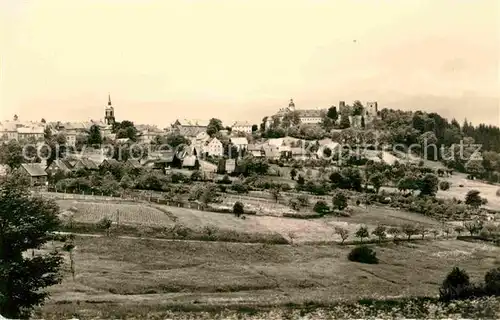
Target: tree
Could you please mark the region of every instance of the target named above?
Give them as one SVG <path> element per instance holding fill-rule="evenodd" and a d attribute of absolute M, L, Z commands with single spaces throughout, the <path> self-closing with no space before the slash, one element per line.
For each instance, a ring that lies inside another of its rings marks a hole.
<path fill-rule="evenodd" d="M 348 207 L 347 199 L 346 195 L 343 192 L 339 191 L 334 195 L 332 200 L 333 206 L 337 208 L 339 210 L 343 210 Z"/>
<path fill-rule="evenodd" d="M 375 189 L 376 193 L 379 193 L 379 191 L 384 182 L 384 175 L 381 173 L 377 172 L 370 176 L 369 180 Z"/>
<path fill-rule="evenodd" d="M 217 201 L 217 188 L 214 184 L 210 184 L 203 187 L 199 200 L 206 205 L 213 202 Z"/>
<path fill-rule="evenodd" d="M 423 225 L 418 225 L 416 229 L 419 234 L 421 235 L 422 239 L 423 240 L 428 231 Z"/>
<path fill-rule="evenodd" d="M 487 272 L 484 278 L 485 290 L 488 295 L 500 296 L 500 267 L 499 267 L 492 269 Z"/>
<path fill-rule="evenodd" d="M 70 269 L 72 276 L 74 282 L 75 279 L 75 273 L 74 260 L 73 251 L 75 247 L 74 242 L 74 237 L 72 233 L 71 236 L 68 242 L 63 245 L 63 250 L 69 253 L 70 263 Z"/>
<path fill-rule="evenodd" d="M 355 262 L 365 263 L 370 264 L 376 264 L 378 263 L 378 259 L 376 256 L 376 252 L 372 249 L 368 247 L 365 245 L 361 245 L 351 250 L 351 251 L 348 256 L 348 260 Z"/>
<path fill-rule="evenodd" d="M 419 188 L 418 182 L 417 178 L 412 175 L 408 175 L 398 181 L 398 188 L 401 192 L 405 192 L 408 190 L 412 191 L 420 189 Z"/>
<path fill-rule="evenodd" d="M 444 191 L 449 190 L 450 186 L 450 183 L 447 181 L 441 181 L 439 184 L 439 188 Z"/>
<path fill-rule="evenodd" d="M 469 232 L 471 236 L 479 232 L 482 228 L 482 224 L 478 221 L 470 221 L 464 223 L 464 228 Z"/>
<path fill-rule="evenodd" d="M 417 234 L 418 231 L 416 227 L 410 224 L 404 224 L 402 227 L 402 232 L 407 236 L 407 240 L 410 240 L 413 235 Z"/>
<path fill-rule="evenodd" d="M 439 181 L 438 177 L 434 174 L 429 173 L 424 176 L 422 180 L 418 183 L 420 192 L 420 195 L 424 195 L 435 196 L 435 195 L 438 190 L 438 185 Z"/>
<path fill-rule="evenodd" d="M 397 238 L 400 233 L 401 233 L 401 230 L 399 228 L 395 227 L 392 227 L 387 230 L 387 232 L 388 234 L 393 236 L 393 240 L 395 241 L 399 240 Z"/>
<path fill-rule="evenodd" d="M 341 238 L 341 244 L 344 244 L 345 240 L 347 239 L 349 235 L 349 231 L 347 229 L 340 227 L 335 227 L 335 233 L 339 235 Z"/>
<path fill-rule="evenodd" d="M 429 232 L 433 235 L 434 239 L 436 239 L 439 234 L 439 231 L 435 229 L 433 229 Z"/>
<path fill-rule="evenodd" d="M 295 178 L 297 175 L 297 170 L 294 168 L 292 168 L 291 172 L 290 170 L 290 175 L 292 180 L 295 180 Z"/>
<path fill-rule="evenodd" d="M 18 168 L 23 162 L 23 149 L 19 142 L 15 140 L 10 140 L 6 145 L 0 146 L 0 162 L 7 165 L 13 169 Z"/>
<path fill-rule="evenodd" d="M 112 220 L 107 217 L 103 217 L 97 224 L 97 227 L 101 229 L 105 230 L 106 236 L 109 236 L 109 232 L 112 225 Z"/>
<path fill-rule="evenodd" d="M 60 221 L 58 217 L 59 209 L 54 201 L 32 196 L 27 186 L 29 182 L 20 173 L 15 173 L 0 182 L 0 309 L 3 316 L 10 318 L 28 317 L 33 307 L 43 303 L 48 295 L 43 289 L 49 286 L 59 283 L 61 279 L 59 271 L 63 261 L 61 255 L 56 252 L 45 254 L 40 253 L 35 256 L 29 257 L 22 254 L 30 250 L 41 248 L 53 237 L 52 233 L 60 228 Z"/>
<path fill-rule="evenodd" d="M 461 234 L 461 233 L 465 231 L 465 228 L 462 226 L 456 226 L 454 229 L 454 231 L 458 233 L 459 237 Z"/>
<path fill-rule="evenodd" d="M 480 207 L 482 203 L 482 200 L 479 194 L 480 194 L 480 191 L 476 190 L 471 190 L 466 194 L 465 203 L 466 204 L 476 209 Z"/>
<path fill-rule="evenodd" d="M 281 191 L 279 187 L 275 187 L 271 189 L 270 188 L 270 192 L 273 198 L 277 203 L 281 197 Z"/>
<path fill-rule="evenodd" d="M 115 128 L 116 138 L 121 139 L 127 139 L 127 138 L 134 142 L 137 140 L 138 133 L 137 130 L 132 121 L 125 120 L 120 123 L 115 123 Z"/>
<path fill-rule="evenodd" d="M 224 128 L 221 120 L 215 118 L 211 118 L 213 119 L 210 119 L 206 132 L 211 136 L 213 136 L 218 132 Z"/>
<path fill-rule="evenodd" d="M 259 130 L 259 128 L 257 124 L 253 124 L 252 127 L 252 132 L 255 132 Z"/>
<path fill-rule="evenodd" d="M 450 233 L 451 233 L 451 228 L 449 227 L 445 227 L 443 231 L 445 233 L 446 237 L 447 238 L 448 238 Z"/>
<path fill-rule="evenodd" d="M 292 245 L 294 244 L 294 240 L 296 237 L 296 233 L 292 231 L 290 231 L 288 232 L 288 236 L 290 239 L 290 244 Z"/>
<path fill-rule="evenodd" d="M 353 104 L 353 110 L 352 115 L 354 116 L 358 116 L 362 115 L 363 110 L 364 108 L 362 104 L 359 100 L 355 100 Z"/>
<path fill-rule="evenodd" d="M 234 213 L 236 217 L 240 217 L 243 213 L 244 215 L 244 206 L 242 202 L 238 201 L 234 203 L 233 208 L 233 213 Z"/>
<path fill-rule="evenodd" d="M 350 125 L 349 114 L 347 112 L 343 112 L 341 115 L 340 119 L 340 123 L 339 125 L 341 129 L 345 129 L 350 127 Z"/>
<path fill-rule="evenodd" d="M 289 201 L 289 205 L 293 210 L 298 211 L 300 210 L 301 206 L 301 204 L 299 200 L 292 198 Z"/>
<path fill-rule="evenodd" d="M 190 178 L 191 181 L 201 181 L 202 179 L 202 175 L 200 170 L 196 170 L 192 172 Z"/>
<path fill-rule="evenodd" d="M 313 210 L 317 213 L 321 214 L 325 214 L 329 212 L 330 210 L 329 206 L 328 205 L 325 201 L 321 200 L 318 200 L 314 206 Z"/>
<path fill-rule="evenodd" d="M 87 139 L 87 143 L 90 145 L 98 145 L 102 144 L 102 137 L 100 129 L 101 128 L 97 125 L 92 125 L 89 130 Z"/>
<path fill-rule="evenodd" d="M 382 225 L 378 225 L 372 232 L 372 234 L 378 237 L 380 243 L 381 242 L 386 238 L 386 232 L 387 228 L 386 227 Z"/>
<path fill-rule="evenodd" d="M 466 271 L 461 269 L 455 266 L 447 276 L 443 282 L 440 289 L 440 298 L 446 301 L 455 299 L 460 297 L 461 293 L 470 286 L 470 279 Z"/>
<path fill-rule="evenodd" d="M 52 137 L 52 131 L 50 127 L 48 125 L 46 128 L 45 126 L 44 133 L 44 137 L 45 141 L 50 140 Z"/>
<path fill-rule="evenodd" d="M 297 184 L 300 186 L 305 184 L 305 180 L 303 176 L 302 175 L 299 175 L 298 179 L 297 177 Z"/>
<path fill-rule="evenodd" d="M 334 106 L 333 106 L 329 108 L 326 115 L 327 117 L 335 121 L 337 121 L 339 116 L 337 110 L 338 109 Z"/>
<path fill-rule="evenodd" d="M 369 237 L 369 232 L 367 227 L 365 226 L 360 226 L 358 230 L 356 231 L 355 236 L 358 238 L 360 238 L 360 241 L 363 242 L 363 239 Z"/>

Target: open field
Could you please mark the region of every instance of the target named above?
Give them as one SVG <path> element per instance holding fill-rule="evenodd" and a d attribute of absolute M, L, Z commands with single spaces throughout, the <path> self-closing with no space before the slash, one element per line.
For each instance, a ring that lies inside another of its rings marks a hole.
<path fill-rule="evenodd" d="M 212 242 L 166 242 L 109 238 L 95 238 L 77 237 L 75 252 L 76 278 L 74 282 L 68 272 L 61 284 L 50 288 L 52 296 L 45 308 L 49 310 L 60 306 L 82 310 L 75 302 L 85 303 L 97 310 L 103 308 L 129 308 L 134 305 L 147 306 L 151 309 L 176 306 L 202 306 L 250 304 L 270 305 L 274 304 L 314 302 L 325 303 L 342 299 L 377 298 L 407 296 L 437 295 L 439 284 L 454 265 L 467 269 L 473 281 L 481 280 L 487 270 L 500 265 L 500 248 L 483 244 L 455 240 L 433 241 L 418 243 L 387 244 L 375 247 L 381 263 L 377 265 L 368 265 L 351 262 L 345 258 L 351 247 L 334 246 L 292 246 L 252 245 Z"/>
<path fill-rule="evenodd" d="M 58 200 L 59 205 L 64 209 L 73 208 L 77 210 L 73 217 L 75 222 L 96 223 L 104 217 L 110 217 L 116 224 L 116 212 L 119 211 L 119 221 L 121 225 L 160 227 L 172 227 L 179 224 L 194 230 L 200 230 L 206 227 L 216 227 L 221 230 L 255 234 L 262 234 L 277 233 L 288 239 L 290 234 L 294 234 L 294 242 L 307 242 L 340 241 L 340 237 L 334 232 L 336 225 L 345 228 L 351 233 L 347 240 L 355 240 L 354 234 L 359 225 L 366 225 L 371 231 L 379 224 L 391 226 L 400 226 L 405 223 L 422 224 L 429 228 L 440 229 L 439 221 L 414 213 L 406 212 L 389 208 L 376 206 L 364 207 L 353 207 L 352 217 L 341 217 L 327 216 L 316 219 L 300 219 L 266 216 L 247 215 L 245 219 L 238 218 L 231 214 L 217 213 L 192 209 L 140 203 L 135 204 L 131 203 L 126 204 L 106 202 L 88 201 Z"/>
<path fill-rule="evenodd" d="M 467 192 L 474 189 L 480 191 L 480 196 L 486 198 L 489 202 L 483 207 L 489 208 L 495 210 L 500 210 L 500 197 L 496 196 L 496 192 L 500 189 L 500 186 L 496 185 L 488 184 L 480 181 L 467 179 L 465 174 L 458 173 L 454 173 L 452 176 L 439 179 L 444 180 L 451 182 L 451 186 L 449 190 L 445 191 L 439 190 L 437 196 L 445 198 L 454 198 L 464 200 Z M 463 185 L 463 188 L 458 186 Z"/>

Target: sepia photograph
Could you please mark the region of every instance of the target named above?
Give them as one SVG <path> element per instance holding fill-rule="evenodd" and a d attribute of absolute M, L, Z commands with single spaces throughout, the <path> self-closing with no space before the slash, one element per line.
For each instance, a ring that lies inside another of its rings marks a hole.
<path fill-rule="evenodd" d="M 346 319 L 500 319 L 500 0 L 0 0 L 0 320 L 183 319 L 299 320 Z"/>

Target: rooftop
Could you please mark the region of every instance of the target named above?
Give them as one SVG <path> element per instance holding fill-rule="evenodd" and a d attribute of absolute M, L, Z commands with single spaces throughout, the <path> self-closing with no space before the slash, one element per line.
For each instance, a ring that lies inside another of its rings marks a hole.
<path fill-rule="evenodd" d="M 44 169 L 44 168 L 41 164 L 37 163 L 24 163 L 26 164 L 21 164 L 21 167 L 24 168 L 31 177 L 46 176 L 47 176 L 47 174 Z"/>

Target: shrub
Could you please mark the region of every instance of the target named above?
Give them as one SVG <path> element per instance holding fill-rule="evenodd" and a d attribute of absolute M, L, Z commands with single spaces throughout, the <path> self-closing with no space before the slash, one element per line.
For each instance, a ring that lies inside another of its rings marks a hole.
<path fill-rule="evenodd" d="M 238 201 L 234 203 L 233 208 L 233 213 L 238 217 L 243 214 L 244 214 L 244 204 L 239 201 Z"/>
<path fill-rule="evenodd" d="M 450 186 L 450 183 L 447 181 L 441 181 L 439 185 L 439 188 L 444 191 L 449 190 Z"/>
<path fill-rule="evenodd" d="M 492 269 L 487 272 L 484 279 L 485 291 L 488 295 L 491 295 L 500 296 L 500 267 L 497 267 L 499 268 Z"/>
<path fill-rule="evenodd" d="M 348 256 L 348 260 L 355 262 L 357 262 L 369 264 L 376 264 L 378 263 L 378 259 L 376 256 L 376 252 L 372 249 L 367 246 L 362 245 L 364 246 L 359 246 L 351 250 L 351 251 Z"/>
<path fill-rule="evenodd" d="M 234 181 L 231 186 L 231 189 L 237 192 L 238 193 L 247 193 L 248 191 L 248 187 L 239 181 Z"/>
<path fill-rule="evenodd" d="M 446 301 L 463 298 L 467 291 L 467 289 L 470 285 L 470 280 L 469 276 L 466 271 L 461 269 L 457 267 L 454 267 L 444 280 L 439 291 L 440 293 L 440 299 Z"/>
<path fill-rule="evenodd" d="M 347 203 L 347 199 L 346 195 L 342 192 L 337 192 L 333 197 L 332 201 L 334 206 L 335 207 L 340 210 L 341 210 L 345 209 L 348 205 Z"/>
<path fill-rule="evenodd" d="M 297 200 L 298 200 L 301 206 L 307 207 L 309 204 L 309 197 L 306 195 L 302 195 L 302 194 L 297 196 Z"/>
<path fill-rule="evenodd" d="M 97 224 L 97 227 L 101 229 L 105 230 L 107 236 L 109 236 L 109 231 L 112 225 L 112 220 L 107 217 L 103 217 Z"/>
<path fill-rule="evenodd" d="M 482 198 L 479 196 L 480 192 L 481 191 L 475 190 L 470 190 L 467 194 L 465 200 L 465 204 L 472 206 L 470 207 L 478 208 L 481 206 L 482 202 Z"/>
<path fill-rule="evenodd" d="M 325 214 L 329 212 L 330 212 L 330 208 L 326 202 L 322 200 L 318 200 L 314 206 L 314 211 L 320 214 Z"/>
<path fill-rule="evenodd" d="M 299 200 L 293 198 L 289 200 L 289 205 L 293 210 L 298 211 L 300 210 L 301 206 L 301 204 Z"/>

